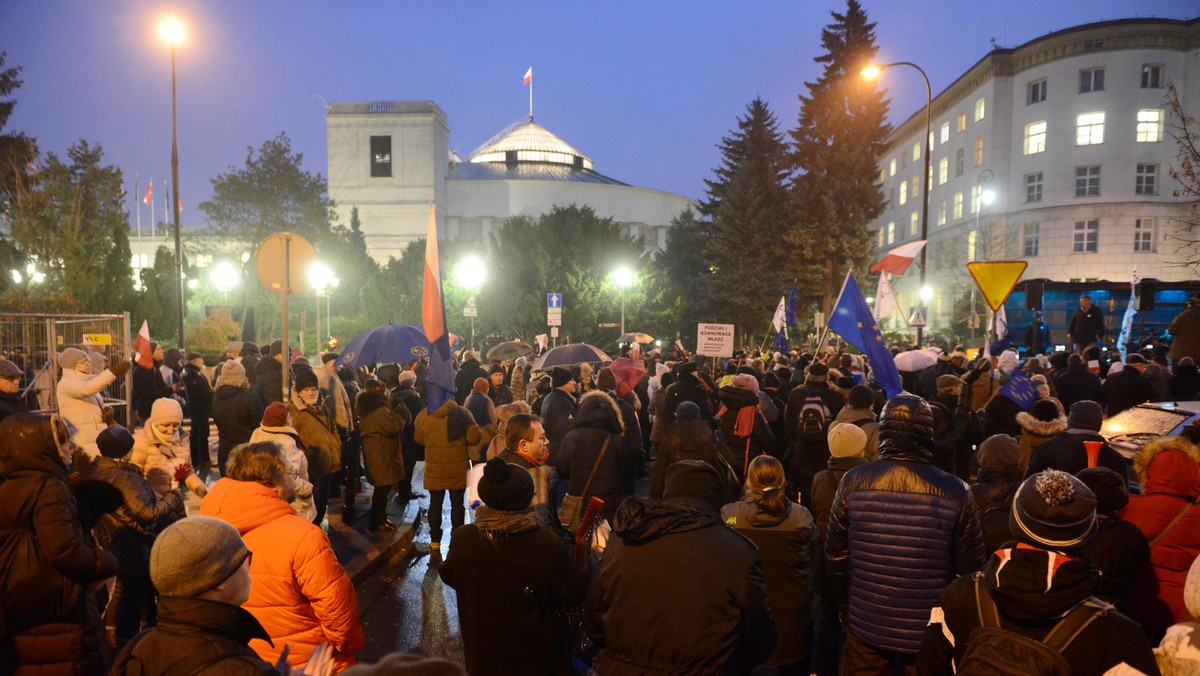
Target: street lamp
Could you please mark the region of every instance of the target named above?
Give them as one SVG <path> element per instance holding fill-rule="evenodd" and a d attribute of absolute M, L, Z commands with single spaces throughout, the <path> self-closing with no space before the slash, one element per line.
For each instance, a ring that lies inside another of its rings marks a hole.
<path fill-rule="evenodd" d="M 624 336 L 626 331 L 625 320 L 625 289 L 633 285 L 634 279 L 634 273 L 627 267 L 622 266 L 614 271 L 612 275 L 614 282 L 620 290 L 621 306 L 621 318 L 620 335 Z"/>
<path fill-rule="evenodd" d="M 868 79 L 874 79 L 880 76 L 883 70 L 896 66 L 908 66 L 917 70 L 923 78 L 926 90 L 925 125 L 923 164 L 923 181 L 924 185 L 920 237 L 927 242 L 921 249 L 919 256 L 919 289 L 925 289 L 926 269 L 926 256 L 928 248 L 928 216 L 930 195 L 932 184 L 930 172 L 930 159 L 932 144 L 930 139 L 931 129 L 931 105 L 932 99 L 930 81 L 924 70 L 915 64 L 907 61 L 878 65 L 870 64 L 860 72 L 862 76 Z M 917 338 L 918 348 L 923 344 L 923 327 L 917 327 Z"/>
<path fill-rule="evenodd" d="M 175 200 L 173 211 L 173 217 L 178 298 L 178 344 L 182 348 L 184 344 L 184 329 L 185 305 L 184 284 L 180 225 L 179 164 L 177 144 L 176 80 L 175 54 L 177 45 L 182 44 L 186 37 L 186 30 L 181 21 L 173 16 L 159 21 L 158 30 L 161 39 L 170 47 L 171 63 L 172 150 L 171 157 L 172 179 L 172 194 Z"/>
<path fill-rule="evenodd" d="M 223 302 L 227 303 L 227 292 L 237 285 L 240 279 L 240 276 L 237 269 L 228 261 L 223 260 L 217 263 L 210 272 L 210 280 L 215 287 L 223 293 Z"/>
<path fill-rule="evenodd" d="M 309 284 L 313 287 L 316 301 L 316 338 L 315 342 L 318 353 L 322 342 L 320 338 L 321 330 L 321 324 L 320 301 L 323 295 L 332 285 L 334 279 L 334 273 L 328 266 L 319 261 L 315 261 L 308 267 L 307 274 Z"/>
<path fill-rule="evenodd" d="M 471 322 L 470 347 L 474 351 L 474 322 L 477 312 L 475 305 L 475 295 L 481 288 L 487 277 L 487 270 L 482 260 L 478 255 L 470 254 L 459 261 L 455 268 L 454 273 L 459 284 L 470 293 L 467 299 L 467 304 L 464 310 L 464 315 L 469 317 Z"/>

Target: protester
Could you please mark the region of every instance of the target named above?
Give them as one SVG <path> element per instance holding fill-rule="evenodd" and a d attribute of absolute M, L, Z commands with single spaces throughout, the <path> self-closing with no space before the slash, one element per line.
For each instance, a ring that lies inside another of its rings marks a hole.
<path fill-rule="evenodd" d="M 303 669 L 314 648 L 327 641 L 332 648 L 335 667 L 340 671 L 355 663 L 355 655 L 364 643 L 356 595 L 351 581 L 334 554 L 324 530 L 297 515 L 289 505 L 294 493 L 279 447 L 272 442 L 242 445 L 229 457 L 229 476 L 218 481 L 201 504 L 201 514 L 225 520 L 234 526 L 255 556 L 249 561 L 252 586 L 245 607 L 260 623 L 270 637 L 270 642 L 256 638 L 249 643 L 262 659 L 275 663 L 286 645 L 290 645 L 290 664 Z"/>
<path fill-rule="evenodd" d="M 341 467 L 342 444 L 335 421 L 321 401 L 316 376 L 310 369 L 297 370 L 291 401 L 288 405 L 289 418 L 297 432 L 308 460 L 308 477 L 313 486 L 313 501 L 315 513 L 311 522 L 320 525 L 324 519 L 329 501 L 333 475 Z M 344 510 L 343 519 L 347 516 Z"/>
<path fill-rule="evenodd" d="M 1033 403 L 1029 410 L 1019 412 L 1015 419 L 1021 430 L 1019 441 L 1020 457 L 1019 462 L 1021 477 L 1025 476 L 1034 448 L 1064 432 L 1068 426 L 1068 419 L 1053 400 L 1042 399 Z"/>
<path fill-rule="evenodd" d="M 295 492 L 291 505 L 298 515 L 311 522 L 316 516 L 316 509 L 313 503 L 313 486 L 309 478 L 307 457 L 300 437 L 291 420 L 288 408 L 280 402 L 275 402 L 267 406 L 263 414 L 261 424 L 250 436 L 249 443 L 272 442 L 279 447 Z"/>
<path fill-rule="evenodd" d="M 1192 357 L 1182 357 L 1175 365 L 1169 384 L 1172 399 L 1178 401 L 1195 400 L 1200 392 L 1200 370 Z"/>
<path fill-rule="evenodd" d="M 849 423 L 859 427 L 866 433 L 866 441 L 864 456 L 867 461 L 877 459 L 879 445 L 877 417 L 874 410 L 875 402 L 875 392 L 867 385 L 855 385 L 850 391 L 845 405 L 834 418 L 837 423 Z"/>
<path fill-rule="evenodd" d="M 1033 321 L 1026 329 L 1024 339 L 1024 344 L 1031 354 L 1042 354 L 1053 349 L 1053 343 L 1051 339 L 1050 329 L 1043 318 L 1043 314 L 1041 310 L 1035 310 Z"/>
<path fill-rule="evenodd" d="M 550 469 L 545 463 L 548 453 L 548 441 L 541 420 L 536 416 L 527 412 L 514 414 L 509 420 L 505 428 L 505 448 L 498 453 L 497 457 L 505 462 L 526 469 L 531 478 L 534 489 L 531 505 L 537 515 L 542 526 L 555 531 L 561 530 L 557 512 L 557 504 L 550 489 Z M 515 402 L 507 406 L 524 405 L 524 402 Z"/>
<path fill-rule="evenodd" d="M 184 486 L 201 498 L 207 493 L 207 486 L 196 474 L 191 466 L 189 450 L 182 444 L 181 435 L 183 416 L 182 408 L 174 398 L 164 397 L 153 402 L 144 427 L 136 434 L 130 462 L 141 470 L 157 494 L 164 495 L 170 491 Z"/>
<path fill-rule="evenodd" d="M 518 414 L 531 414 L 531 407 L 525 401 L 514 401 L 514 402 L 496 407 L 497 432 L 488 446 L 487 455 L 488 460 L 500 454 L 506 447 L 506 436 L 507 424 L 512 417 Z"/>
<path fill-rule="evenodd" d="M 477 378 L 474 382 L 471 390 L 464 400 L 463 405 L 471 414 L 481 431 L 481 437 L 478 443 L 472 445 L 470 449 L 471 458 L 472 462 L 480 462 L 485 460 L 486 448 L 497 433 L 498 424 L 495 411 L 495 405 L 488 395 L 489 381 L 484 378 Z"/>
<path fill-rule="evenodd" d="M 404 502 L 425 496 L 413 490 L 412 481 L 416 463 L 424 458 L 424 447 L 415 441 L 415 424 L 407 424 L 401 432 L 402 449 L 404 464 L 404 476 L 396 485 L 396 501 Z M 416 374 L 409 369 L 398 373 L 396 386 L 391 395 L 392 406 L 399 413 L 401 406 L 409 412 L 409 421 L 414 422 L 425 405 L 415 388 Z"/>
<path fill-rule="evenodd" d="M 218 429 L 218 466 L 223 477 L 228 457 L 233 448 L 249 441 L 263 414 L 263 408 L 259 401 L 250 391 L 251 386 L 242 363 L 230 360 L 225 362 L 221 374 L 216 381 L 216 388 L 213 395 L 211 415 Z"/>
<path fill-rule="evenodd" d="M 355 414 L 353 404 L 355 400 L 351 398 L 338 373 L 336 365 L 339 354 L 332 352 L 326 352 L 321 355 L 321 368 L 314 369 L 322 399 L 344 437 L 355 428 Z"/>
<path fill-rule="evenodd" d="M 548 461 L 551 466 L 557 466 L 558 451 L 570 428 L 570 421 L 575 412 L 578 403 L 574 394 L 576 390 L 576 383 L 569 370 L 556 366 L 550 373 L 550 384 L 552 388 L 541 403 L 540 413 L 550 444 L 550 453 Z M 564 489 L 558 489 L 560 496 Z"/>
<path fill-rule="evenodd" d="M 476 379 L 481 378 L 487 381 L 488 377 L 487 371 L 483 369 L 473 350 L 464 350 L 463 355 L 463 360 L 455 376 L 455 401 L 461 405 L 465 405 L 466 398 L 472 390 Z"/>
<path fill-rule="evenodd" d="M 611 521 L 622 499 L 633 492 L 627 489 L 633 471 L 641 469 L 642 459 L 639 449 L 630 449 L 624 439 L 626 429 L 616 403 L 606 392 L 594 390 L 583 396 L 557 457 L 557 472 L 568 481 L 567 494 L 581 497 L 583 506 L 594 496 L 605 501 L 599 515 Z"/>
<path fill-rule="evenodd" d="M 101 392 L 128 373 L 131 365 L 128 360 L 121 360 L 107 370 L 95 375 L 91 374 L 91 362 L 86 353 L 75 348 L 67 348 L 57 358 L 62 373 L 56 389 L 59 416 L 67 425 L 73 442 L 92 458 L 98 456 L 99 452 L 95 442 L 96 436 L 107 426 L 103 410 L 104 402 Z"/>
<path fill-rule="evenodd" d="M 1074 346 L 1074 353 L 1082 353 L 1086 347 L 1095 345 L 1105 337 L 1106 329 L 1101 309 L 1093 304 L 1090 296 L 1085 294 L 1080 296 L 1079 306 L 1073 313 L 1068 325 L 1067 333 Z"/>
<path fill-rule="evenodd" d="M 469 467 L 468 446 L 479 443 L 482 435 L 480 429 L 467 409 L 450 399 L 431 414 L 425 409 L 421 410 L 415 421 L 415 441 L 425 447 L 424 486 L 430 495 L 428 522 L 430 529 L 430 550 L 439 551 L 442 534 L 442 511 L 448 492 L 450 501 L 452 530 L 464 524 L 466 477 Z"/>
<path fill-rule="evenodd" d="M 208 444 L 213 390 L 204 371 L 204 359 L 201 354 L 193 352 L 187 355 L 187 363 L 182 367 L 181 380 L 186 392 L 190 421 L 189 434 L 191 463 L 202 477 L 211 467 L 211 461 Z"/>
<path fill-rule="evenodd" d="M 1183 358 L 1200 359 L 1200 294 L 1195 294 L 1187 299 L 1183 310 L 1171 322 L 1168 331 L 1173 337 L 1172 345 L 1169 354 L 1172 363 L 1178 364 Z"/>
<path fill-rule="evenodd" d="M 1144 402 L 1155 400 L 1152 383 L 1143 373 L 1147 366 L 1147 360 L 1139 353 L 1130 353 L 1125 360 L 1125 367 L 1116 373 L 1111 373 L 1102 386 L 1102 401 L 1106 404 L 1107 414 L 1110 417 Z"/>
<path fill-rule="evenodd" d="M 161 369 L 165 355 L 164 350 L 159 344 L 151 342 L 152 367 L 145 367 L 140 362 L 134 364 L 132 376 L 132 389 L 131 393 L 133 408 L 140 423 L 144 424 L 149 418 L 154 401 L 171 395 L 172 391 L 165 382 Z"/>
<path fill-rule="evenodd" d="M 1136 575 L 1150 562 L 1150 551 L 1146 538 L 1137 526 L 1122 519 L 1118 514 L 1129 502 L 1128 483 L 1125 478 L 1109 469 L 1100 467 L 1082 469 L 1076 476 L 1093 492 L 1097 500 L 1098 534 L 1078 552 L 1102 575 L 1094 593 L 1098 597 L 1116 606 L 1122 613 L 1130 614 L 1130 589 Z"/>
<path fill-rule="evenodd" d="M 477 488 L 483 503 L 475 512 L 475 522 L 457 528 L 452 532 L 450 553 L 437 571 L 442 580 L 455 590 L 467 670 L 474 676 L 521 674 L 569 674 L 571 633 L 562 610 L 583 600 L 588 584 L 565 550 L 562 540 L 543 526 L 531 504 L 535 491 L 531 475 L 523 468 L 495 457 L 487 463 Z"/>
<path fill-rule="evenodd" d="M 506 375 L 504 367 L 497 363 L 493 363 L 489 368 L 489 373 L 488 377 L 489 385 L 488 396 L 496 407 L 498 407 L 512 403 L 514 400 L 514 393 L 510 387 L 505 384 Z"/>
<path fill-rule="evenodd" d="M 1066 372 L 1056 378 L 1054 382 L 1058 397 L 1065 410 L 1069 411 L 1076 402 L 1085 400 L 1094 401 L 1102 401 L 1102 382 L 1099 376 L 1089 370 L 1082 356 L 1078 354 L 1071 354 L 1068 358 L 1068 364 Z"/>
<path fill-rule="evenodd" d="M 1110 446 L 1106 440 L 1099 434 L 1104 418 L 1100 405 L 1093 401 L 1084 400 L 1072 405 L 1069 412 L 1067 429 L 1053 438 L 1038 445 L 1032 452 L 1024 477 L 1028 477 L 1047 469 L 1056 469 L 1072 474 L 1092 465 L 1086 442 L 1101 442 L 1095 465 L 1107 467 L 1123 476 L 1128 476 L 1128 464 L 1122 455 Z"/>
<path fill-rule="evenodd" d="M 714 413 L 711 402 L 711 389 L 707 381 L 701 378 L 698 373 L 699 366 L 694 362 L 688 362 L 677 365 L 675 375 L 675 382 L 666 388 L 665 401 L 663 405 L 663 414 L 665 418 L 665 423 L 669 424 L 675 421 L 677 408 L 685 401 L 689 401 L 697 405 L 702 419 L 709 421 L 713 420 Z"/>
<path fill-rule="evenodd" d="M 7 359 L 0 359 L 0 421 L 12 413 L 24 412 L 28 410 L 26 403 L 20 392 L 20 383 L 23 375 L 19 367 Z"/>
<path fill-rule="evenodd" d="M 760 409 L 758 396 L 759 384 L 753 375 L 743 373 L 734 375 L 730 380 L 731 385 L 720 389 L 717 396 L 721 406 L 716 417 L 721 432 L 734 454 L 740 457 L 735 470 L 740 478 L 744 479 L 750 460 L 764 454 L 777 452 L 775 439 L 767 420 Z"/>
<path fill-rule="evenodd" d="M 939 376 L 936 382 L 937 394 L 929 403 L 933 414 L 934 448 L 933 462 L 935 466 L 966 481 L 970 481 L 977 466 L 974 448 L 986 438 L 982 422 L 971 408 L 973 390 L 969 388 L 983 373 L 978 369 L 974 369 L 967 374 L 965 380 L 951 374 Z"/>
<path fill-rule="evenodd" d="M 407 409 L 402 408 L 402 412 L 393 409 L 381 385 L 377 388 L 370 388 L 361 394 L 355 404 L 359 420 L 358 430 L 361 436 L 367 478 L 374 487 L 371 503 L 368 527 L 375 532 L 393 532 L 398 527 L 387 518 L 386 510 L 388 498 L 394 486 L 404 478 L 404 471 L 401 436 L 403 429 L 411 423 Z"/>
<path fill-rule="evenodd" d="M 1173 625 L 1168 629 L 1160 645 L 1154 649 L 1155 657 L 1163 676 L 1191 676 L 1200 672 L 1200 557 L 1192 562 L 1187 575 L 1184 591 L 1184 601 L 1189 614 L 1189 620 Z"/>
<path fill-rule="evenodd" d="M 706 462 L 712 466 L 723 479 L 725 502 L 736 500 L 740 492 L 739 471 L 734 466 L 743 459 L 733 453 L 721 436 L 715 433 L 709 422 L 703 419 L 700 408 L 693 402 L 685 401 L 678 406 L 674 423 L 664 425 L 662 435 L 654 461 L 649 496 L 662 499 L 667 471 L 670 465 L 683 459 L 694 459 Z"/>
<path fill-rule="evenodd" d="M 792 446 L 788 470 L 795 490 L 799 491 L 801 500 L 807 505 L 808 498 L 802 494 L 804 488 L 810 486 L 816 473 L 825 467 L 830 456 L 827 441 L 829 427 L 839 414 L 845 402 L 843 396 L 828 386 L 829 369 L 823 363 L 817 362 L 807 366 L 803 387 L 793 389 L 789 395 L 784 415 L 787 434 Z"/>

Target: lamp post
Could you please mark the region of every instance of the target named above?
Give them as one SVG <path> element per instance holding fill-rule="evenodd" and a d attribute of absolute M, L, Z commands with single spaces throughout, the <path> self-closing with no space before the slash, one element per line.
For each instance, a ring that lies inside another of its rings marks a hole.
<path fill-rule="evenodd" d="M 230 290 L 238 284 L 240 276 L 236 268 L 228 261 L 220 261 L 215 265 L 210 273 L 210 277 L 211 281 L 216 288 L 222 292 L 223 296 L 223 303 L 227 303 L 227 295 Z"/>
<path fill-rule="evenodd" d="M 981 187 L 990 183 L 994 177 L 993 171 L 986 169 L 981 171 L 977 179 L 976 190 L 978 197 L 978 201 L 975 205 L 975 230 L 977 238 L 980 230 L 980 219 L 983 206 L 991 205 L 995 197 L 995 192 L 990 189 L 985 189 Z M 976 338 L 975 333 L 978 323 L 976 307 L 976 286 L 972 285 L 971 311 L 972 315 L 969 321 L 972 343 Z M 976 252 L 972 250 L 972 259 Z"/>
<path fill-rule="evenodd" d="M 926 89 L 925 126 L 923 162 L 924 173 L 923 178 L 924 188 L 922 198 L 921 226 L 920 237 L 927 242 L 921 249 L 919 256 L 919 293 L 925 293 L 926 264 L 928 245 L 928 217 L 930 194 L 932 183 L 930 172 L 930 158 L 932 147 L 930 140 L 931 128 L 931 106 L 932 98 L 930 81 L 924 70 L 912 62 L 903 61 L 880 65 L 869 65 L 861 71 L 861 75 L 869 79 L 877 78 L 884 70 L 896 66 L 909 66 L 921 73 Z M 917 327 L 917 343 L 919 348 L 923 343 L 923 327 Z"/>
<path fill-rule="evenodd" d="M 624 336 L 626 332 L 625 317 L 625 290 L 633 284 L 634 278 L 633 272 L 627 267 L 620 267 L 613 272 L 613 279 L 620 291 L 621 307 L 620 335 Z"/>
<path fill-rule="evenodd" d="M 171 17 L 161 21 L 159 25 L 159 35 L 170 48 L 171 64 L 172 151 L 171 156 L 172 182 L 172 195 L 176 201 L 173 207 L 173 217 L 176 270 L 176 282 L 178 293 L 178 344 L 182 349 L 184 341 L 185 300 L 181 244 L 179 182 L 179 164 L 177 144 L 176 72 L 175 61 L 176 46 L 182 43 L 186 34 L 183 24 L 177 18 Z"/>
<path fill-rule="evenodd" d="M 320 336 L 321 332 L 321 299 L 331 285 L 335 275 L 330 268 L 322 262 L 316 261 L 309 266 L 307 273 L 309 284 L 313 287 L 316 301 L 316 337 L 315 342 L 318 354 L 322 343 Z"/>
<path fill-rule="evenodd" d="M 470 348 L 474 351 L 474 322 L 477 312 L 475 305 L 475 295 L 481 288 L 486 279 L 487 271 L 482 259 L 474 254 L 469 254 L 459 261 L 455 268 L 455 276 L 459 284 L 470 293 L 467 299 L 464 309 L 464 316 L 470 317 Z"/>

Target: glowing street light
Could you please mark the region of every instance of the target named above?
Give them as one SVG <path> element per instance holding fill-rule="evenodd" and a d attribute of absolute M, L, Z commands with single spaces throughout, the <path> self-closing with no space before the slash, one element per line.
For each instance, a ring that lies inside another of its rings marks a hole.
<path fill-rule="evenodd" d="M 215 265 L 210 273 L 210 279 L 214 287 L 221 291 L 223 295 L 223 302 L 227 302 L 227 293 L 238 284 L 240 280 L 240 275 L 237 268 L 229 261 L 222 260 Z"/>
<path fill-rule="evenodd" d="M 158 31 L 160 38 L 170 47 L 171 67 L 172 151 L 171 156 L 172 180 L 172 195 L 174 199 L 173 218 L 178 299 L 178 343 L 181 348 L 184 344 L 184 320 L 186 308 L 185 304 L 184 281 L 180 225 L 179 164 L 177 141 L 176 72 L 175 59 L 176 47 L 184 43 L 187 37 L 185 25 L 177 17 L 165 17 L 158 22 Z"/>
<path fill-rule="evenodd" d="M 331 268 L 319 261 L 314 261 L 307 270 L 307 275 L 310 286 L 314 288 L 316 303 L 316 347 L 319 353 L 321 343 L 321 323 L 320 300 L 335 284 L 336 278 Z"/>
<path fill-rule="evenodd" d="M 626 331 L 625 318 L 625 290 L 634 284 L 634 273 L 628 267 L 622 266 L 613 271 L 612 276 L 613 281 L 620 290 L 621 306 L 621 318 L 620 335 L 624 336 Z"/>
<path fill-rule="evenodd" d="M 481 258 L 474 254 L 468 254 L 455 265 L 454 276 L 459 284 L 470 292 L 464 314 L 470 317 L 471 326 L 470 345 L 474 350 L 474 321 L 476 314 L 474 294 L 480 290 L 486 280 L 487 272 L 485 265 Z"/>

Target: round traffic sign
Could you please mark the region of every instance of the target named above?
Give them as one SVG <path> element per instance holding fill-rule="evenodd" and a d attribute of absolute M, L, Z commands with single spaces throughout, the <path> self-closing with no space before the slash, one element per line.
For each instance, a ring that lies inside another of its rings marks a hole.
<path fill-rule="evenodd" d="M 308 288 L 307 268 L 316 260 L 316 254 L 312 245 L 301 235 L 285 231 L 280 231 L 268 236 L 259 246 L 256 256 L 256 273 L 262 285 L 273 293 L 283 294 L 285 280 L 285 259 L 289 272 L 287 281 L 290 293 L 300 293 Z"/>

